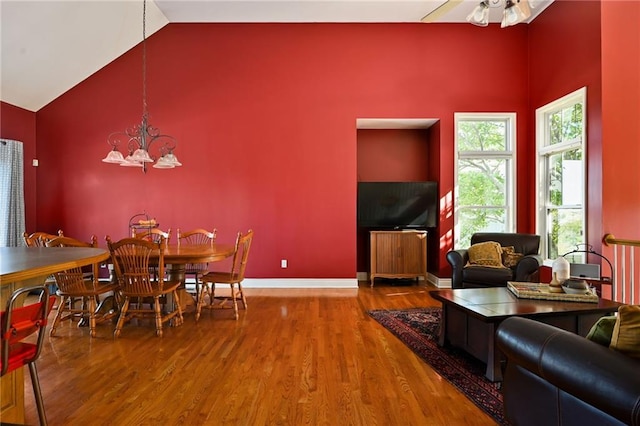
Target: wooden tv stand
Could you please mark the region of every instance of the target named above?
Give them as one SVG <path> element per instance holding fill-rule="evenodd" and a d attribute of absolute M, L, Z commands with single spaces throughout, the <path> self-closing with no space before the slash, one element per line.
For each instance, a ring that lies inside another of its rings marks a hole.
<path fill-rule="evenodd" d="M 427 281 L 427 270 L 426 257 L 427 253 L 426 244 L 427 231 L 409 230 L 399 230 L 397 231 L 370 231 L 370 275 L 371 287 L 373 287 L 375 278 L 416 278 L 423 277 Z"/>

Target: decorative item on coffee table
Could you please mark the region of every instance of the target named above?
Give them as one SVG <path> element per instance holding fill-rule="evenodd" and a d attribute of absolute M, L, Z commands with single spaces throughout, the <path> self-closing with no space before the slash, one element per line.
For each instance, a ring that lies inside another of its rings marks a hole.
<path fill-rule="evenodd" d="M 599 300 L 598 296 L 589 289 L 585 289 L 582 294 L 566 294 L 560 286 L 560 293 L 551 290 L 551 285 L 542 283 L 514 282 L 508 282 L 507 287 L 516 297 L 526 299 L 552 300 L 563 301 L 597 303 Z"/>
<path fill-rule="evenodd" d="M 549 292 L 554 293 L 563 293 L 562 284 L 565 280 L 569 279 L 570 275 L 570 266 L 568 261 L 562 256 L 560 256 L 553 262 L 552 267 L 552 279 L 549 285 Z"/>

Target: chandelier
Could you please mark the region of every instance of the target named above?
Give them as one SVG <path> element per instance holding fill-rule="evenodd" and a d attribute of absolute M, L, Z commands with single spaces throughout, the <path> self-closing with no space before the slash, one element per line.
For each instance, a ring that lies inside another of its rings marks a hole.
<path fill-rule="evenodd" d="M 478 26 L 488 26 L 489 22 L 489 8 L 504 6 L 503 17 L 501 23 L 502 28 L 515 25 L 524 21 L 531 16 L 531 7 L 535 7 L 535 2 L 527 0 L 482 0 L 479 4 L 466 18 L 468 22 Z"/>
<path fill-rule="evenodd" d="M 173 153 L 178 141 L 172 136 L 161 134 L 158 128 L 151 126 L 148 122 L 149 117 L 146 98 L 146 0 L 143 0 L 143 14 L 142 27 L 143 31 L 142 50 L 142 91 L 143 111 L 141 123 L 125 130 L 112 133 L 107 137 L 107 143 L 113 148 L 102 161 L 108 163 L 118 164 L 125 167 L 140 167 L 145 174 L 149 163 L 154 163 L 153 168 L 174 168 L 182 165 Z M 122 140 L 126 141 L 128 154 L 125 158 L 118 148 Z M 154 157 L 149 153 L 152 145 L 156 146 L 159 156 Z"/>

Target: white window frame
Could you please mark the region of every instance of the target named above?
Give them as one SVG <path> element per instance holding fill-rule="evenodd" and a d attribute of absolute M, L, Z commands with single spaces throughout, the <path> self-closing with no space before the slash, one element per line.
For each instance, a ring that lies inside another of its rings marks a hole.
<path fill-rule="evenodd" d="M 545 258 L 549 258 L 547 211 L 547 191 L 549 187 L 547 165 L 547 158 L 552 155 L 571 150 L 582 149 L 582 166 L 583 186 L 582 209 L 582 231 L 583 241 L 576 244 L 585 244 L 587 239 L 586 230 L 587 170 L 587 132 L 587 87 L 583 87 L 535 110 L 536 111 L 536 180 L 538 187 L 536 201 L 536 220 L 537 232 L 541 237 L 540 253 Z M 553 145 L 549 144 L 548 116 L 577 103 L 582 103 L 583 121 L 581 140 L 564 141 Z"/>
<path fill-rule="evenodd" d="M 504 232 L 516 232 L 516 219 L 517 215 L 516 198 L 517 178 L 516 173 L 517 131 L 517 117 L 516 113 L 454 113 L 455 130 L 454 135 L 454 243 L 454 249 L 459 248 L 459 228 L 458 224 L 459 214 L 459 185 L 458 181 L 459 169 L 459 160 L 462 158 L 477 158 L 506 159 L 508 166 L 507 170 L 506 197 L 506 228 Z M 459 123 L 462 121 L 484 121 L 497 121 L 504 120 L 506 123 L 506 149 L 503 151 L 468 151 L 460 152 L 458 148 L 459 144 Z"/>

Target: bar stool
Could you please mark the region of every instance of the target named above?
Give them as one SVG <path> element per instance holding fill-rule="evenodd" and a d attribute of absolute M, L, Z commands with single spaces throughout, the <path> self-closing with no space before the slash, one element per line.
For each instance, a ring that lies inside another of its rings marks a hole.
<path fill-rule="evenodd" d="M 38 359 L 44 339 L 47 319 L 55 300 L 55 296 L 50 296 L 48 288 L 44 286 L 32 286 L 18 289 L 12 293 L 7 303 L 5 311 L 0 312 L 1 338 L 1 365 L 0 377 L 23 366 L 28 365 L 39 418 L 41 426 L 47 423 L 35 361 Z M 26 295 L 31 292 L 39 293 L 38 302 L 19 307 L 16 306 L 21 295 Z M 36 344 L 24 342 L 25 338 L 37 332 Z"/>

